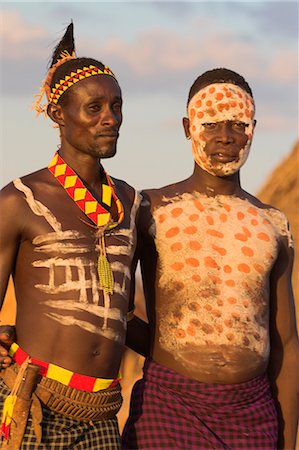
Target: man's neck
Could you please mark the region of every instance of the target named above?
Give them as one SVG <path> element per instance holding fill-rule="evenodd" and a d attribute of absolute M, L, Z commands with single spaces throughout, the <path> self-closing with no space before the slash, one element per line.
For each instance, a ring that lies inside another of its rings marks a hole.
<path fill-rule="evenodd" d="M 240 183 L 240 179 L 239 172 L 229 176 L 224 177 L 220 177 L 212 175 L 204 170 L 196 164 L 195 165 L 194 171 L 189 180 L 191 189 L 200 192 L 209 196 L 223 195 L 227 195 L 242 196 L 244 192 L 241 187 Z"/>
<path fill-rule="evenodd" d="M 84 183 L 89 188 L 97 190 L 101 181 L 101 168 L 100 159 L 83 152 L 66 150 L 63 146 L 59 150 L 59 154 L 64 161 L 72 168 Z"/>

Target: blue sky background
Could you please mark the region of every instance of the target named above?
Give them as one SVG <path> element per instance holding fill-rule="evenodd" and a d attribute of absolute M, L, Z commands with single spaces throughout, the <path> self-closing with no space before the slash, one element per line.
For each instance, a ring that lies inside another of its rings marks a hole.
<path fill-rule="evenodd" d="M 123 92 L 124 106 L 124 121 L 121 129 L 117 157 L 102 162 L 111 175 L 125 179 L 137 189 L 162 186 L 188 177 L 194 169 L 190 143 L 184 137 L 181 121 L 186 112 L 186 101 L 189 89 L 196 77 L 204 71 L 216 67 L 226 67 L 241 73 L 252 87 L 257 107 L 257 124 L 250 157 L 241 173 L 242 186 L 253 193 L 257 192 L 273 169 L 290 151 L 298 138 L 298 2 L 278 1 L 172 2 L 168 1 L 152 2 L 139 1 L 131 2 L 15 2 L 1 1 L 0 45 L 1 59 L 0 78 L 1 112 L 0 139 L 1 150 L 0 169 L 0 186 L 5 185 L 15 177 L 24 175 L 47 165 L 59 143 L 58 131 L 52 127 L 50 119 L 36 118 L 30 107 L 34 94 L 39 91 L 51 53 L 72 18 L 74 22 L 77 55 L 95 57 L 108 65 L 116 75 Z"/>

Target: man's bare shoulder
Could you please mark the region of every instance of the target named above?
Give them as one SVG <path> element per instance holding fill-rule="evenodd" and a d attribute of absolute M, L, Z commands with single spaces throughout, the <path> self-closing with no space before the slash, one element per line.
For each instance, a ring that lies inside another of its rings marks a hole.
<path fill-rule="evenodd" d="M 125 181 L 124 180 L 113 177 L 110 176 L 110 178 L 117 189 L 121 191 L 127 195 L 131 198 L 134 198 L 136 191 L 134 187 L 129 184 Z"/>
<path fill-rule="evenodd" d="M 0 194 L 0 201 L 2 205 L 6 208 L 15 207 L 16 203 L 23 201 L 24 195 L 24 190 L 27 189 L 34 190 L 35 188 L 39 190 L 44 190 L 44 184 L 51 184 L 51 179 L 49 171 L 46 169 L 41 169 L 37 171 L 13 180 L 1 189 Z"/>
<path fill-rule="evenodd" d="M 244 195 L 245 199 L 251 203 L 255 207 L 259 210 L 266 216 L 270 224 L 275 228 L 282 239 L 287 245 L 289 248 L 294 246 L 291 232 L 288 219 L 284 212 L 270 204 L 264 203 L 256 197 L 244 191 Z"/>
<path fill-rule="evenodd" d="M 182 180 L 182 181 L 171 184 L 158 188 L 146 189 L 141 192 L 144 198 L 148 199 L 152 206 L 155 207 L 160 205 L 165 202 L 189 192 L 188 185 L 188 180 Z"/>

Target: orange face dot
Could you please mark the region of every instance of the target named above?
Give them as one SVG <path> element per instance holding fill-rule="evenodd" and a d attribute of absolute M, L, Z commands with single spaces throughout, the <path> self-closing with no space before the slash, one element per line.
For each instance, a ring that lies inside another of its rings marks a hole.
<path fill-rule="evenodd" d="M 190 326 L 187 327 L 187 334 L 191 336 L 195 336 L 196 332 L 196 328 L 195 327 L 190 325 Z"/>
<path fill-rule="evenodd" d="M 237 303 L 237 299 L 233 297 L 229 297 L 227 300 L 231 305 L 232 303 L 232 305 Z"/>
<path fill-rule="evenodd" d="M 212 309 L 211 314 L 216 317 L 218 318 L 222 316 L 222 314 L 220 310 L 216 309 Z"/>
<path fill-rule="evenodd" d="M 209 89 L 209 93 L 214 93 L 215 91 L 215 87 L 210 87 Z"/>
<path fill-rule="evenodd" d="M 214 109 L 211 108 L 206 111 L 207 113 L 210 117 L 214 117 L 217 113 Z"/>
<path fill-rule="evenodd" d="M 212 248 L 216 251 L 222 256 L 223 256 L 227 253 L 226 249 L 225 249 L 214 244 L 212 244 Z"/>
<path fill-rule="evenodd" d="M 231 210 L 231 206 L 227 204 L 223 204 L 223 208 L 228 212 L 232 211 Z"/>
<path fill-rule="evenodd" d="M 249 229 L 247 227 L 243 226 L 242 228 L 244 233 L 246 236 L 251 237 L 251 233 Z"/>
<path fill-rule="evenodd" d="M 245 216 L 244 213 L 240 212 L 238 212 L 237 215 L 238 220 L 243 220 Z"/>
<path fill-rule="evenodd" d="M 233 325 L 233 321 L 230 319 L 225 319 L 224 321 L 224 325 L 228 327 L 229 328 L 231 328 Z"/>
<path fill-rule="evenodd" d="M 226 280 L 225 283 L 227 286 L 234 287 L 235 285 L 235 281 L 230 279 L 228 280 Z"/>
<path fill-rule="evenodd" d="M 177 329 L 175 332 L 175 336 L 179 339 L 181 339 L 185 337 L 186 336 L 186 332 L 182 329 Z"/>
<path fill-rule="evenodd" d="M 204 211 L 204 207 L 200 201 L 198 200 L 194 200 L 194 205 L 198 210 L 202 212 Z"/>
<path fill-rule="evenodd" d="M 197 274 L 193 274 L 195 275 L 191 275 L 193 276 L 191 277 L 193 281 L 197 282 L 201 282 L 201 277 Z"/>
<path fill-rule="evenodd" d="M 206 105 L 210 107 L 211 105 L 212 107 L 212 102 L 213 101 L 210 100 L 206 101 Z"/>
<path fill-rule="evenodd" d="M 252 219 L 251 222 L 251 223 L 253 226 L 257 226 L 258 225 L 258 221 L 256 219 Z"/>
<path fill-rule="evenodd" d="M 270 225 L 270 221 L 267 219 L 263 219 L 263 224 L 268 225 Z"/>
<path fill-rule="evenodd" d="M 234 334 L 232 333 L 226 333 L 226 335 L 225 335 L 229 341 L 233 341 L 234 337 Z"/>
<path fill-rule="evenodd" d="M 187 305 L 190 310 L 193 311 L 197 312 L 200 308 L 200 306 L 198 302 L 191 302 Z"/>
<path fill-rule="evenodd" d="M 258 273 L 263 274 L 265 271 L 262 265 L 256 263 L 254 264 L 253 265 L 254 268 Z"/>
<path fill-rule="evenodd" d="M 222 93 L 218 92 L 215 96 L 216 100 L 218 100 L 219 101 L 223 99 L 224 95 Z"/>
<path fill-rule="evenodd" d="M 243 273 L 248 273 L 250 272 L 250 268 L 247 264 L 243 263 L 242 263 L 238 265 L 238 270 Z"/>
<path fill-rule="evenodd" d="M 171 238 L 177 235 L 180 231 L 181 230 L 177 227 L 172 227 L 174 228 L 170 228 L 165 234 L 166 238 Z"/>
<path fill-rule="evenodd" d="M 250 342 L 247 336 L 243 336 L 243 342 L 244 346 L 249 346 Z"/>
<path fill-rule="evenodd" d="M 232 96 L 232 93 L 229 91 L 226 92 L 226 97 L 228 97 L 228 98 Z"/>
<path fill-rule="evenodd" d="M 251 214 L 255 216 L 257 216 L 258 212 L 257 212 L 256 208 L 252 207 L 249 207 L 247 211 Z"/>
<path fill-rule="evenodd" d="M 189 242 L 189 247 L 193 250 L 197 251 L 201 249 L 202 246 L 201 245 L 198 241 L 193 241 L 195 240 Z"/>
<path fill-rule="evenodd" d="M 173 243 L 170 248 L 172 248 L 170 249 L 174 252 L 176 252 L 182 249 L 183 246 L 182 245 L 180 242 L 175 242 L 177 243 Z"/>
<path fill-rule="evenodd" d="M 232 270 L 231 266 L 227 265 L 226 264 L 223 268 L 224 272 L 227 273 L 231 273 L 232 271 Z"/>
<path fill-rule="evenodd" d="M 197 116 L 200 120 L 201 119 L 204 117 L 204 113 L 202 111 L 198 111 L 200 112 L 197 112 Z"/>
<path fill-rule="evenodd" d="M 195 318 L 191 318 L 189 321 L 190 324 L 197 327 L 200 326 L 201 323 L 199 319 Z"/>
<path fill-rule="evenodd" d="M 193 250 L 197 251 L 201 249 L 201 244 L 197 241 L 190 241 L 189 244 L 189 248 L 190 246 L 191 250 Z"/>
<path fill-rule="evenodd" d="M 172 217 L 176 218 L 177 217 L 181 215 L 183 211 L 183 209 L 181 208 L 175 208 L 171 210 L 171 213 Z"/>
<path fill-rule="evenodd" d="M 217 302 L 218 306 L 223 306 L 223 300 L 221 299 L 217 299 Z"/>
<path fill-rule="evenodd" d="M 206 219 L 209 225 L 213 225 L 214 223 L 214 219 L 210 216 L 206 216 Z"/>
<path fill-rule="evenodd" d="M 171 267 L 173 270 L 178 271 L 182 270 L 184 266 L 184 264 L 180 262 L 176 262 L 172 264 Z"/>
<path fill-rule="evenodd" d="M 185 232 L 183 233 L 190 234 L 195 234 L 197 231 L 197 227 L 193 226 L 188 226 L 190 227 L 186 227 L 183 231 Z"/>
<path fill-rule="evenodd" d="M 204 307 L 204 309 L 208 310 L 206 311 L 211 311 L 212 310 L 212 306 L 209 304 L 205 304 Z"/>
<path fill-rule="evenodd" d="M 184 283 L 180 282 L 179 283 L 178 281 L 174 283 L 174 288 L 179 291 L 180 289 L 181 291 L 184 287 Z"/>
<path fill-rule="evenodd" d="M 160 214 L 158 217 L 159 224 L 160 223 L 162 223 L 166 220 L 167 216 L 166 214 Z"/>
<path fill-rule="evenodd" d="M 196 101 L 195 106 L 198 108 L 202 106 L 202 102 L 200 99 Z"/>
<path fill-rule="evenodd" d="M 232 315 L 232 318 L 236 320 L 240 320 L 240 314 L 237 312 L 232 312 L 231 317 Z"/>
<path fill-rule="evenodd" d="M 207 230 L 207 234 L 208 234 L 215 237 L 222 238 L 224 237 L 224 234 L 223 233 L 218 231 L 219 230 L 209 229 Z"/>
<path fill-rule="evenodd" d="M 203 322 L 201 329 L 202 327 L 202 331 L 206 334 L 210 334 L 213 333 L 214 329 L 210 324 L 204 323 Z"/>
<path fill-rule="evenodd" d="M 259 232 L 261 233 L 258 233 L 257 237 L 261 240 L 268 242 L 270 241 L 270 239 L 269 235 L 263 232 Z"/>
<path fill-rule="evenodd" d="M 236 233 L 235 236 L 236 239 L 244 242 L 248 240 L 248 237 L 244 234 L 240 233 Z"/>
<path fill-rule="evenodd" d="M 194 108 L 191 108 L 190 113 L 190 117 L 192 120 L 195 116 L 196 111 L 195 110 Z"/>
<path fill-rule="evenodd" d="M 199 265 L 199 261 L 195 258 L 187 258 L 186 260 L 186 264 L 192 267 L 198 267 Z"/>
<path fill-rule="evenodd" d="M 223 331 L 223 326 L 219 324 L 215 324 L 215 329 L 219 332 L 217 333 L 222 333 Z"/>
<path fill-rule="evenodd" d="M 194 222 L 198 220 L 199 216 L 198 214 L 193 214 L 189 216 L 189 220 L 192 222 Z"/>
<path fill-rule="evenodd" d="M 241 249 L 242 253 L 246 256 L 251 257 L 254 255 L 254 252 L 250 247 L 244 246 Z"/>
<path fill-rule="evenodd" d="M 212 257 L 208 256 L 204 258 L 205 266 L 211 268 L 219 268 L 218 264 L 217 263 Z"/>
<path fill-rule="evenodd" d="M 239 104 L 240 109 L 243 109 L 244 107 L 244 105 L 241 101 Z"/>
<path fill-rule="evenodd" d="M 222 213 L 219 217 L 221 222 L 223 222 L 223 223 L 227 221 L 227 215 Z"/>
<path fill-rule="evenodd" d="M 222 282 L 221 278 L 215 275 L 210 274 L 208 275 L 211 280 L 214 284 L 221 284 Z"/>

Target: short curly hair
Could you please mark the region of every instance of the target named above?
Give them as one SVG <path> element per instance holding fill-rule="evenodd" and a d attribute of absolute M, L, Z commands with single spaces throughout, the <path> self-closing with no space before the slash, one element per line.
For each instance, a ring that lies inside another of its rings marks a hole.
<path fill-rule="evenodd" d="M 189 91 L 188 99 L 187 104 L 188 105 L 191 99 L 198 91 L 211 84 L 218 83 L 231 83 L 236 85 L 240 87 L 250 94 L 252 98 L 253 96 L 252 91 L 249 85 L 243 76 L 229 69 L 223 68 L 217 68 L 205 72 L 196 79 L 192 85 Z"/>

